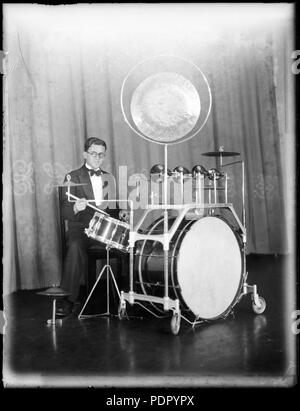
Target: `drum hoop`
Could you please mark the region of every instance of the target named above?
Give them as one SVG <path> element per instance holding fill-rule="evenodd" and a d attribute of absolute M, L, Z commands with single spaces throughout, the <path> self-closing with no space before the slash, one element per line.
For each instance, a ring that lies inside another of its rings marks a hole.
<path fill-rule="evenodd" d="M 87 235 L 89 237 L 122 251 L 127 252 L 129 247 L 119 243 L 113 240 L 115 234 L 118 228 L 121 227 L 125 229 L 125 230 L 122 230 L 122 235 L 126 234 L 126 230 L 130 230 L 130 225 L 126 223 L 111 217 L 103 214 L 99 212 L 96 212 L 90 222 Z M 103 221 L 107 223 L 107 227 L 103 227 L 103 232 L 101 236 L 99 232 Z M 111 236 L 103 236 L 103 234 L 109 234 L 109 231 Z M 93 220 L 97 220 L 93 224 L 92 223 Z M 89 227 L 93 225 L 93 229 Z"/>
<path fill-rule="evenodd" d="M 92 238 L 98 239 L 100 241 L 106 243 L 104 244 L 108 244 L 109 239 L 108 241 L 107 238 L 97 235 L 96 235 Z M 111 244 L 111 241 L 110 242 Z"/>
<path fill-rule="evenodd" d="M 201 319 L 208 321 L 216 320 L 223 317 L 224 318 L 229 314 L 238 301 L 241 294 L 243 283 L 244 264 L 242 246 L 243 246 L 242 239 L 239 235 L 233 228 L 233 226 L 225 217 L 218 215 L 210 216 L 208 215 L 196 220 L 196 222 L 208 217 L 217 218 L 223 221 L 229 228 L 234 235 L 235 236 L 240 253 L 241 261 L 241 267 L 240 280 L 234 297 L 228 307 L 219 315 L 208 319 L 196 315 L 196 320 Z M 174 293 L 184 307 L 186 309 L 195 316 L 195 315 L 186 303 L 182 294 L 177 293 L 176 285 L 178 284 L 177 272 L 178 256 L 175 255 L 179 250 L 181 243 L 188 232 L 194 224 L 195 220 L 188 220 L 180 232 L 175 242 L 170 259 L 171 260 L 170 265 L 171 268 L 170 273 L 170 277 L 172 284 Z M 143 251 L 148 240 L 143 240 L 139 255 L 138 272 L 138 277 L 140 282 L 140 286 L 144 294 L 148 295 L 143 284 L 143 278 L 141 277 L 143 257 L 148 258 L 153 255 L 143 255 Z M 160 217 L 157 221 L 154 222 L 148 233 L 150 235 L 164 219 L 164 217 Z M 162 313 L 165 312 L 152 302 L 149 303 L 159 312 Z"/>
<path fill-rule="evenodd" d="M 237 241 L 238 247 L 240 252 L 241 262 L 241 268 L 240 279 L 239 284 L 237 288 L 237 291 L 232 301 L 229 305 L 222 313 L 217 316 L 207 319 L 203 317 L 197 316 L 196 315 L 196 320 L 201 319 L 207 321 L 212 321 L 216 320 L 220 318 L 226 318 L 226 317 L 231 311 L 238 301 L 241 294 L 241 290 L 243 285 L 243 279 L 244 263 L 242 251 L 242 241 L 240 237 L 238 235 L 233 229 L 232 224 L 231 224 L 222 216 L 220 216 L 216 215 L 212 216 L 206 215 L 208 216 L 203 217 L 197 221 L 210 217 L 211 218 L 217 218 L 221 220 L 226 224 L 227 224 L 230 229 L 234 235 Z M 184 300 L 183 296 L 180 298 L 184 301 L 184 305 L 189 308 L 185 301 Z M 179 260 L 176 260 L 176 265 L 178 261 Z M 177 265 L 176 267 L 176 273 L 177 271 Z M 176 279 L 178 283 L 178 279 L 176 278 Z M 188 311 L 192 312 L 190 309 Z"/>
<path fill-rule="evenodd" d="M 93 217 L 94 219 L 95 215 L 99 216 L 101 221 L 103 220 L 107 220 L 107 221 L 115 223 L 118 226 L 122 226 L 122 227 L 130 229 L 130 225 L 127 223 L 112 217 L 99 212 L 96 212 Z"/>
<path fill-rule="evenodd" d="M 182 297 L 177 293 L 176 286 L 174 271 L 174 266 L 176 263 L 176 268 L 175 272 L 177 272 L 177 256 L 175 256 L 177 249 L 178 242 L 181 240 L 182 242 L 182 236 L 186 234 L 189 230 L 191 225 L 193 225 L 194 221 L 190 220 L 191 221 L 187 221 L 184 227 L 179 234 L 175 242 L 172 253 L 171 264 L 171 278 L 174 289 L 174 292 L 178 300 L 179 299 L 187 308 L 187 306 Z M 189 228 L 188 230 L 186 229 Z"/>
<path fill-rule="evenodd" d="M 112 221 L 112 222 L 116 224 L 116 226 L 121 226 L 125 228 L 130 229 L 130 225 L 127 223 L 120 220 L 116 219 L 112 217 L 106 217 L 107 219 Z"/>

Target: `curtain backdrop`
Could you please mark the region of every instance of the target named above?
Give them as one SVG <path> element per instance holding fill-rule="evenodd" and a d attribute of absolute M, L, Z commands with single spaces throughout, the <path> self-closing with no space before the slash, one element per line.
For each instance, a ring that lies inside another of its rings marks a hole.
<path fill-rule="evenodd" d="M 210 84 L 212 95 L 212 110 L 207 122 L 199 134 L 186 142 L 169 146 L 168 159 L 170 169 L 180 164 L 191 170 L 195 164 L 203 164 L 207 169 L 217 166 L 215 158 L 201 156 L 203 152 L 216 150 L 222 145 L 226 151 L 238 151 L 245 163 L 246 189 L 247 253 L 287 253 L 291 251 L 287 235 L 287 220 L 293 223 L 293 215 L 287 212 L 292 200 L 291 190 L 287 195 L 287 183 L 293 170 L 292 152 L 293 142 L 293 112 L 287 55 L 291 42 L 292 17 L 288 14 L 269 26 L 257 24 L 241 26 L 238 31 L 229 25 L 218 28 L 218 21 L 214 21 L 214 12 L 207 17 L 199 5 L 113 5 L 59 6 L 25 5 L 5 5 L 4 12 L 4 48 L 9 52 L 4 61 L 4 159 L 3 184 L 4 294 L 20 289 L 33 289 L 59 284 L 61 275 L 61 260 L 57 190 L 55 185 L 61 182 L 68 171 L 81 166 L 84 140 L 95 135 L 108 143 L 108 154 L 104 167 L 119 179 L 119 166 L 127 166 L 127 178 L 136 172 L 149 176 L 149 170 L 155 163 L 163 163 L 164 155 L 163 146 L 146 141 L 135 134 L 124 121 L 120 103 L 120 93 L 124 78 L 133 67 L 144 59 L 166 54 L 185 58 L 200 67 Z M 241 183 L 241 166 L 235 165 L 229 169 L 229 197 L 240 217 L 242 210 Z M 141 210 L 136 210 L 135 219 L 140 215 Z M 127 187 L 129 193 L 135 187 Z M 287 100 L 290 105 L 286 112 Z"/>

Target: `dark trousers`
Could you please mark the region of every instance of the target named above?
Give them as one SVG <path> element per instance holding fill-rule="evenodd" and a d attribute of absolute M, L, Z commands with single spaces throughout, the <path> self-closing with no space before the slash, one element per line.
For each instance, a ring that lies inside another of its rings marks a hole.
<path fill-rule="evenodd" d="M 75 302 L 78 298 L 82 279 L 86 280 L 88 276 L 88 250 L 97 247 L 105 259 L 106 253 L 106 245 L 88 237 L 83 230 L 75 229 L 70 229 L 67 233 L 67 248 L 66 255 L 64 260 L 63 273 L 60 287 L 64 290 L 70 293 L 69 298 L 70 301 Z M 122 270 L 116 274 L 124 277 L 128 268 L 126 263 L 127 255 L 120 255 L 124 253 L 116 253 L 113 249 L 113 255 L 110 257 L 117 256 L 119 260 L 122 260 L 122 266 L 118 265 L 118 270 Z"/>

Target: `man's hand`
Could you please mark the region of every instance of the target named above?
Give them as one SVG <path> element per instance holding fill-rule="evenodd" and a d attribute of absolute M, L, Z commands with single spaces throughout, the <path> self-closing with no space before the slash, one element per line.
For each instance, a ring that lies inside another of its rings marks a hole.
<path fill-rule="evenodd" d="M 119 213 L 119 218 L 124 221 L 128 223 L 129 223 L 130 217 L 130 215 L 129 211 L 125 210 L 120 210 Z"/>
<path fill-rule="evenodd" d="M 76 214 L 81 211 L 85 210 L 85 209 L 87 205 L 87 200 L 84 198 L 80 198 L 82 199 L 79 199 L 75 202 L 74 207 L 74 213 Z"/>

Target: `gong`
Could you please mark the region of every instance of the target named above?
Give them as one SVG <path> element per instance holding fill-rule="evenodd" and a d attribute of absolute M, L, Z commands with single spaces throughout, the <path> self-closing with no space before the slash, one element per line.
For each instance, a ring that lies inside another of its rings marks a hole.
<path fill-rule="evenodd" d="M 145 79 L 137 88 L 134 92 L 131 102 L 131 112 L 133 120 L 137 128 L 145 135 L 154 140 L 165 142 L 170 142 L 182 138 L 192 130 L 195 126 L 199 117 L 201 108 L 200 99 L 197 91 L 191 82 L 181 75 L 174 73 L 159 73 Z"/>
<path fill-rule="evenodd" d="M 208 82 L 201 70 L 193 62 L 174 56 L 157 56 L 137 64 L 128 74 L 123 83 L 121 93 L 121 107 L 125 121 L 136 134 L 148 140 L 161 144 L 172 144 L 181 142 L 193 137 L 198 133 L 207 121 L 211 108 L 211 94 Z"/>

